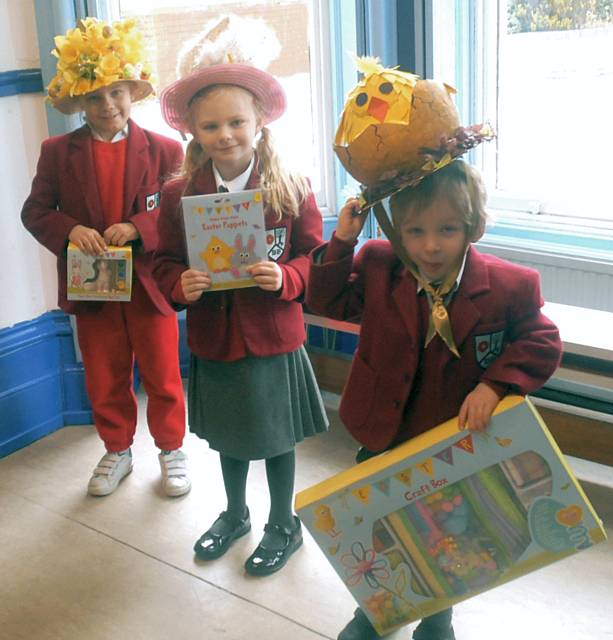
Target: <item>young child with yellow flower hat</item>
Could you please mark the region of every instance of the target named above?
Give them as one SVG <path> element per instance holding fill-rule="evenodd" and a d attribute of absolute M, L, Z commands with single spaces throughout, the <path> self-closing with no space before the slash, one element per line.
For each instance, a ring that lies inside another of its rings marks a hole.
<path fill-rule="evenodd" d="M 178 327 L 176 315 L 163 298 L 152 276 L 153 252 L 158 246 L 157 222 L 162 183 L 182 164 L 183 152 L 180 143 L 141 128 L 130 118 L 131 104 L 153 93 L 150 70 L 143 57 L 143 36 L 131 21 L 110 24 L 88 17 L 64 35 L 56 37 L 57 74 L 48 86 L 48 101 L 63 114 L 84 112 L 85 124 L 75 131 L 44 140 L 32 188 L 21 212 L 23 223 L 37 240 L 57 256 L 58 302 L 62 310 L 76 315 L 77 332 L 96 429 L 107 450 L 89 480 L 88 493 L 98 496 L 109 495 L 132 469 L 131 449 L 137 422 L 137 403 L 133 388 L 133 365 L 136 358 L 148 398 L 147 415 L 149 428 L 159 449 L 163 489 L 168 496 L 182 495 L 192 487 L 186 468 L 186 457 L 181 448 L 185 432 L 185 405 L 178 359 Z M 131 243 L 134 257 L 132 298 L 129 302 L 67 301 L 67 246 L 70 241 L 86 254 L 101 255 L 109 245 L 121 246 Z"/>
<path fill-rule="evenodd" d="M 357 457 L 358 463 L 458 416 L 461 428 L 484 431 L 497 404 L 506 393 L 528 394 L 540 388 L 558 367 L 562 346 L 555 325 L 541 313 L 542 300 L 538 272 L 479 252 L 473 245 L 485 231 L 485 189 L 477 171 L 458 157 L 492 135 L 487 126 L 459 127 L 459 116 L 450 98 L 451 88 L 395 69 L 385 69 L 371 59 L 360 62 L 365 76 L 349 96 L 336 137 L 336 151 L 346 168 L 363 183 L 361 198 L 351 198 L 343 207 L 332 239 L 314 252 L 306 301 L 310 309 L 334 319 L 361 321 L 360 340 L 338 412 L 346 427 L 362 446 Z M 337 640 L 377 640 L 380 611 L 356 609 L 354 617 L 342 630 Z M 455 640 L 451 608 L 423 619 L 412 635 L 414 640 Z M 369 240 L 354 257 L 354 248 L 370 208 L 374 206 L 377 220 L 390 240 Z M 380 201 L 390 196 L 391 222 Z"/>

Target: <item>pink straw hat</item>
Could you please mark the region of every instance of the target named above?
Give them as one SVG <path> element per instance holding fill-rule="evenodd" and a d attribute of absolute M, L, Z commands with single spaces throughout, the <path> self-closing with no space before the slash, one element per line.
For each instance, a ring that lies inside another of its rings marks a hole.
<path fill-rule="evenodd" d="M 278 119 L 284 112 L 286 108 L 286 98 L 284 90 L 280 84 L 271 74 L 246 64 L 232 63 L 225 63 L 211 66 L 194 72 L 188 76 L 176 81 L 164 89 L 160 96 L 160 100 L 163 117 L 169 126 L 179 131 L 188 132 L 190 128 L 188 121 L 188 112 L 191 100 L 196 93 L 206 87 L 216 85 L 233 85 L 241 87 L 252 93 L 261 105 L 264 111 L 264 125 Z"/>
<path fill-rule="evenodd" d="M 180 78 L 165 88 L 160 95 L 160 103 L 163 117 L 169 126 L 183 133 L 190 131 L 189 118 L 190 103 L 195 94 L 207 87 L 218 85 L 230 85 L 242 87 L 254 95 L 264 112 L 262 125 L 266 125 L 280 117 L 285 111 L 287 102 L 284 90 L 276 78 L 262 68 L 278 55 L 280 45 L 275 34 L 262 20 L 245 18 L 229 15 L 208 24 L 203 32 L 187 43 L 180 53 L 177 67 Z"/>

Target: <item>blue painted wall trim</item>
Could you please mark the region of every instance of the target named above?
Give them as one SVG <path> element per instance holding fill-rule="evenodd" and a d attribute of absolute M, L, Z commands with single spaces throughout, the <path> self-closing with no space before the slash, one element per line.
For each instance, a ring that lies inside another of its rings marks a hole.
<path fill-rule="evenodd" d="M 34 93 L 43 91 L 43 85 L 41 69 L 22 69 L 3 72 L 0 72 L 0 97 L 6 97 L 24 93 Z"/>
<path fill-rule="evenodd" d="M 59 310 L 46 313 L 37 318 L 0 331 L 0 458 L 5 456 L 65 426 L 92 424 L 91 406 L 86 392 L 83 364 L 76 359 L 72 329 L 68 315 Z M 189 356 L 186 337 L 185 316 L 184 311 L 179 316 L 180 340 L 179 352 L 182 375 L 187 376 Z M 139 386 L 140 377 L 136 368 L 135 373 L 135 388 Z"/>
<path fill-rule="evenodd" d="M 70 323 L 67 315 L 59 311 L 44 314 L 38 318 L 0 331 L 0 458 L 64 426 L 72 424 L 91 424 L 92 420 L 90 404 L 85 390 L 83 368 L 76 360 Z"/>

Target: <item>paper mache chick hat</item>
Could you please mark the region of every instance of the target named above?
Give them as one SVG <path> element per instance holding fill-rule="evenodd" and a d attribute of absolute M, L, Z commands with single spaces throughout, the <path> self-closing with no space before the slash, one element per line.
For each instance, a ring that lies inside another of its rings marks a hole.
<path fill-rule="evenodd" d="M 198 91 L 213 85 L 235 85 L 246 89 L 256 97 L 264 112 L 263 126 L 278 119 L 286 110 L 286 98 L 284 90 L 274 76 L 264 70 L 279 54 L 281 46 L 273 30 L 262 19 L 245 18 L 234 15 L 228 15 L 207 23 L 203 31 L 187 42 L 179 53 L 177 67 L 178 79 L 161 92 L 160 99 L 163 117 L 169 126 L 183 133 L 189 132 L 188 111 L 191 99 Z"/>
<path fill-rule="evenodd" d="M 144 48 L 144 36 L 137 28 L 134 19 L 111 24 L 91 17 L 79 21 L 78 26 L 55 38 L 55 48 L 51 54 L 58 58 L 56 74 L 47 87 L 49 100 L 55 108 L 66 115 L 81 112 L 79 97 L 120 81 L 130 81 L 132 85 L 132 101 L 139 101 L 153 93 L 151 66 L 145 61 Z"/>
<path fill-rule="evenodd" d="M 417 75 L 392 68 L 384 68 L 375 57 L 356 58 L 357 67 L 363 74 L 363 78 L 348 96 L 336 134 L 334 149 L 343 166 L 362 186 L 361 201 L 366 208 L 407 187 L 417 185 L 423 178 L 448 164 L 482 142 L 493 138 L 494 134 L 489 125 L 483 124 L 461 127 L 459 115 L 452 98 L 456 91 L 449 85 L 431 80 L 420 79 Z"/>

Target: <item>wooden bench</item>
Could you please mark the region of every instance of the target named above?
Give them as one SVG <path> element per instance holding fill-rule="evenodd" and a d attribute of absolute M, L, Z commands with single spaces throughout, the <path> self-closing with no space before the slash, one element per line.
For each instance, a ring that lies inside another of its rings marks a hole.
<path fill-rule="evenodd" d="M 564 453 L 603 464 L 613 466 L 613 313 L 593 310 L 547 302 L 543 312 L 558 325 L 564 346 L 564 352 L 562 364 L 544 388 L 531 397 Z M 324 349 L 310 349 L 309 353 L 321 388 L 338 394 L 342 392 L 351 364 L 351 356 Z M 305 322 L 309 325 L 352 334 L 359 334 L 359 324 L 337 321 L 310 314 L 305 314 Z"/>

